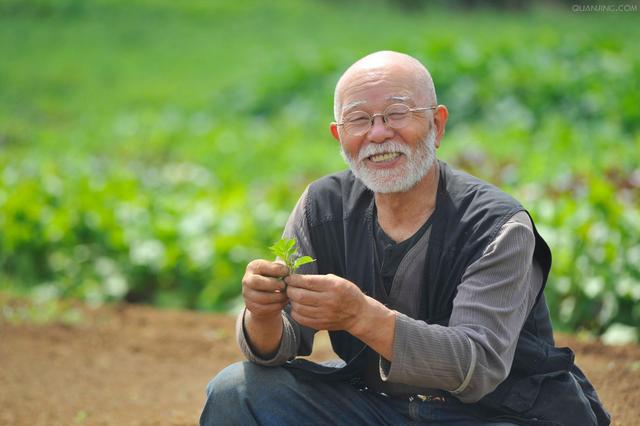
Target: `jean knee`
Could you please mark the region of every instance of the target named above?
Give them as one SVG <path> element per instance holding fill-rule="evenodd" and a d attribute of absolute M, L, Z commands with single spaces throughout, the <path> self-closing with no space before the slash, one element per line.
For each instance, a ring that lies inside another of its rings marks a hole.
<path fill-rule="evenodd" d="M 253 415 L 253 410 L 269 410 L 273 405 L 274 390 L 279 389 L 278 384 L 284 384 L 294 380 L 284 368 L 265 367 L 246 361 L 233 364 L 220 371 L 206 386 L 206 401 L 201 417 L 201 424 L 254 424 Z"/>
<path fill-rule="evenodd" d="M 281 368 L 275 367 L 265 367 L 247 361 L 234 363 L 228 366 L 219 372 L 206 386 L 206 394 L 208 399 L 212 398 L 229 400 L 227 399 L 232 398 L 236 401 L 246 398 L 251 398 L 253 394 L 260 394 L 264 393 L 266 389 L 272 389 L 274 385 L 287 382 L 291 380 L 290 374 Z"/>
<path fill-rule="evenodd" d="M 223 395 L 228 393 L 237 391 L 244 383 L 245 377 L 244 373 L 243 362 L 237 362 L 226 367 L 222 370 L 211 380 L 209 382 L 206 387 L 206 395 L 209 399 L 214 392 L 218 395 Z"/>

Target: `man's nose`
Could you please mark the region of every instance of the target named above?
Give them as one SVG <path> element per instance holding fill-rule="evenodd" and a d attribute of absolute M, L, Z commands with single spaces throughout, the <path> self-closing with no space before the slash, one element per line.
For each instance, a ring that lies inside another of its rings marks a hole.
<path fill-rule="evenodd" d="M 378 143 L 382 143 L 393 137 L 393 130 L 386 124 L 382 115 L 377 115 L 372 118 L 372 122 L 371 127 L 368 133 L 368 137 L 371 142 Z"/>

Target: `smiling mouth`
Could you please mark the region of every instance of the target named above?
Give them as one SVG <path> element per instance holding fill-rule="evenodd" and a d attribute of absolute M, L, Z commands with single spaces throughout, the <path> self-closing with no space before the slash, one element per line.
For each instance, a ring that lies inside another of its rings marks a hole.
<path fill-rule="evenodd" d="M 384 153 L 373 155 L 368 157 L 368 161 L 369 160 L 375 163 L 378 163 L 390 161 L 400 156 L 402 154 L 398 152 L 386 152 L 388 153 Z"/>

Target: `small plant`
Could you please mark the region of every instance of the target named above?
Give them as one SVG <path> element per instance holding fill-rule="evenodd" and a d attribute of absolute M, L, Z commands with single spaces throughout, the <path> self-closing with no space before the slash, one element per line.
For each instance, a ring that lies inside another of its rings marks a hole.
<path fill-rule="evenodd" d="M 279 258 L 284 261 L 286 265 L 289 269 L 291 274 L 295 273 L 298 268 L 303 265 L 309 263 L 316 261 L 309 256 L 300 256 L 297 250 L 297 243 L 294 237 L 291 239 L 281 239 L 270 247 L 271 252 Z"/>

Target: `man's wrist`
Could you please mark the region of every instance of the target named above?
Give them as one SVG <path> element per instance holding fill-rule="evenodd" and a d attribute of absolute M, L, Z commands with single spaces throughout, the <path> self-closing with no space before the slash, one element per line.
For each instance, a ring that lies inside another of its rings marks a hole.
<path fill-rule="evenodd" d="M 278 351 L 281 344 L 283 329 L 282 311 L 272 316 L 254 316 L 251 311 L 245 308 L 243 320 L 243 330 L 246 341 L 254 354 L 264 359 L 268 359 L 274 356 Z"/>
<path fill-rule="evenodd" d="M 385 358 L 392 361 L 392 353 L 395 330 L 396 312 L 388 308 L 378 301 L 366 295 L 366 298 L 357 319 L 351 328 L 347 331 L 354 336 L 361 340 Z"/>

